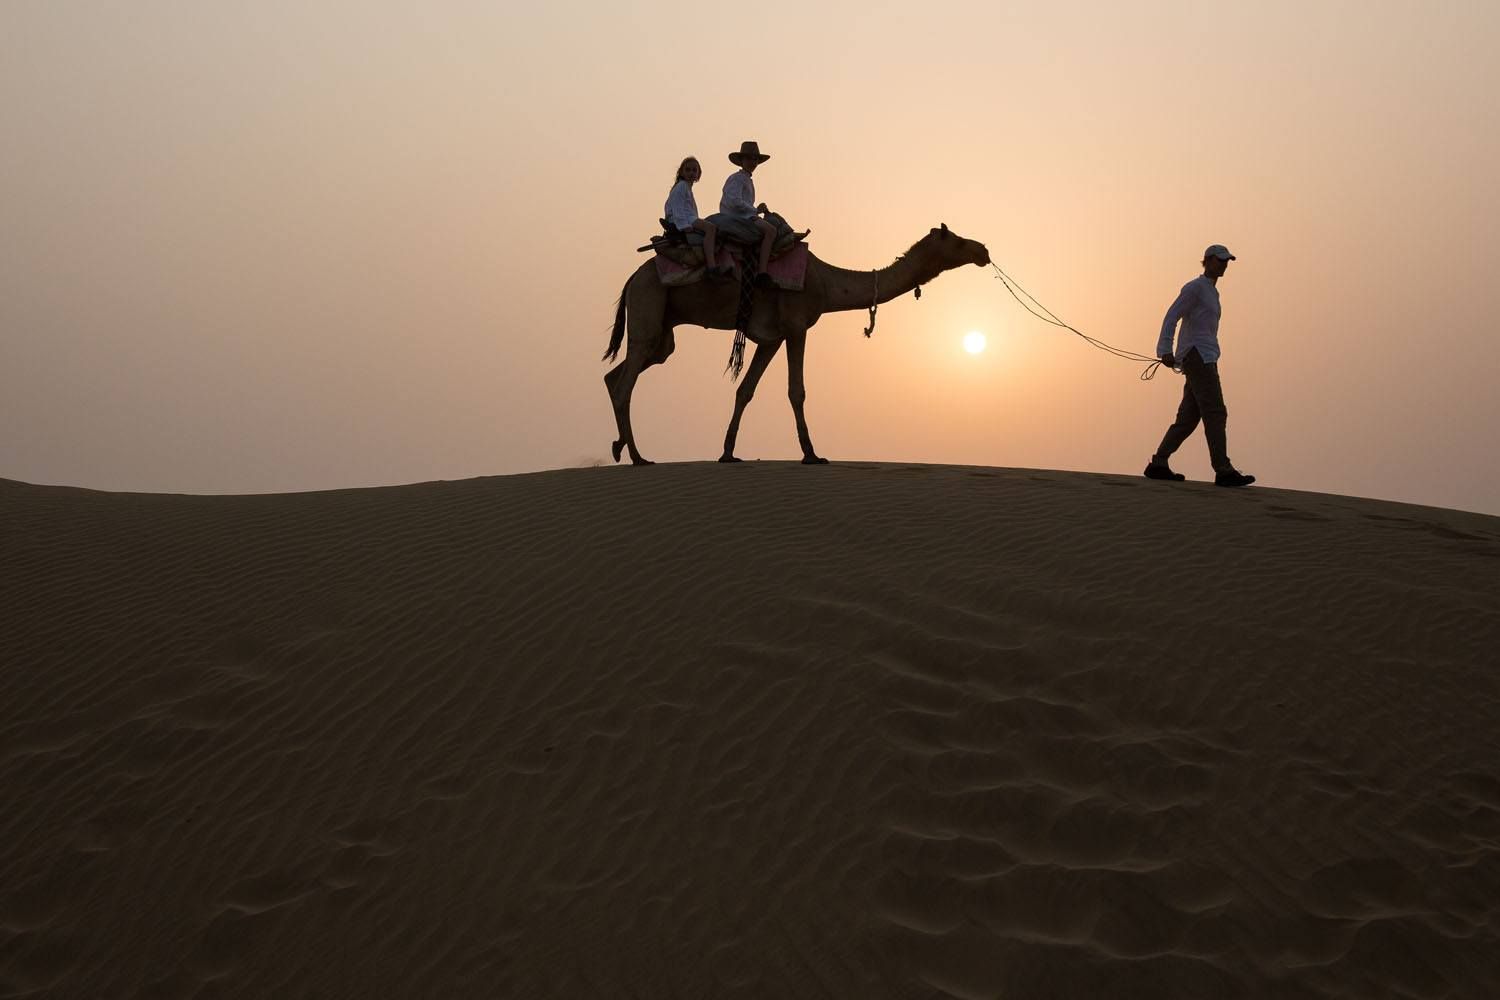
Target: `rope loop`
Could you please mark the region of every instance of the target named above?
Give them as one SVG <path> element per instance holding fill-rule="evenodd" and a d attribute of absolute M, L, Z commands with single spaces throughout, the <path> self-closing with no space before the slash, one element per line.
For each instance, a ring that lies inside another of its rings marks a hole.
<path fill-rule="evenodd" d="M 869 327 L 864 329 L 864 334 L 868 339 L 873 332 L 876 322 L 876 317 L 878 306 L 878 271 L 871 271 L 874 284 L 874 289 L 872 293 L 872 304 L 869 308 L 870 323 Z"/>

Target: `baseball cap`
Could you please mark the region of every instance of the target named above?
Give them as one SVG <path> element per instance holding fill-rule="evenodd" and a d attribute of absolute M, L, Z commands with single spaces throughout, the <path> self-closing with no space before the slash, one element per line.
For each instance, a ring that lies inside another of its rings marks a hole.
<path fill-rule="evenodd" d="M 1224 246 L 1219 244 L 1215 244 L 1209 246 L 1204 253 L 1204 258 L 1216 257 L 1222 260 L 1230 261 L 1238 259 Z"/>

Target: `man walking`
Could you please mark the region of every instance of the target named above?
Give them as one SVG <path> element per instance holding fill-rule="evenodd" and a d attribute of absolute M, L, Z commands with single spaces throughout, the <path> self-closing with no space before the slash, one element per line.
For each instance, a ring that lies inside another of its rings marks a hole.
<path fill-rule="evenodd" d="M 1256 477 L 1236 471 L 1227 454 L 1226 433 L 1227 414 L 1217 367 L 1220 350 L 1217 337 L 1221 311 L 1217 282 L 1235 258 L 1223 245 L 1209 245 L 1203 257 L 1204 274 L 1185 284 L 1164 318 L 1156 353 L 1164 366 L 1181 370 L 1187 380 L 1174 424 L 1170 426 L 1143 473 L 1149 479 L 1181 481 L 1186 477 L 1169 469 L 1169 458 L 1202 422 L 1217 486 L 1240 487 L 1253 483 Z"/>

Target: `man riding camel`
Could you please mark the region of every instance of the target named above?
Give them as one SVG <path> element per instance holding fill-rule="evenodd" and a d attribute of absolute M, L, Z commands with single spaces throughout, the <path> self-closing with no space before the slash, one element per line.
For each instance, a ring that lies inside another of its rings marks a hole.
<path fill-rule="evenodd" d="M 719 212 L 709 217 L 708 222 L 715 226 L 720 237 L 736 240 L 749 246 L 759 241 L 759 257 L 755 280 L 762 288 L 771 282 L 767 271 L 776 232 L 775 226 L 764 217 L 769 211 L 764 203 L 757 204 L 752 176 L 756 168 L 771 157 L 760 152 L 757 141 L 743 141 L 739 151 L 728 154 L 728 159 L 740 169 L 730 175 L 724 183 Z"/>

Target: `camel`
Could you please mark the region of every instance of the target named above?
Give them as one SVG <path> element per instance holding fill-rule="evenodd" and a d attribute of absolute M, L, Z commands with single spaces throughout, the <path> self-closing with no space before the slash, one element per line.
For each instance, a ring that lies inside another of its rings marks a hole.
<path fill-rule="evenodd" d="M 828 464 L 815 450 L 805 421 L 803 366 L 807 331 L 827 312 L 870 310 L 873 328 L 875 306 L 917 289 L 943 272 L 968 264 L 987 266 L 991 260 L 984 245 L 949 232 L 945 224 L 932 230 L 889 266 L 876 271 L 853 271 L 830 265 L 810 254 L 803 291 L 757 290 L 746 338 L 757 346 L 737 391 L 720 462 L 739 462 L 734 453 L 740 421 L 765 370 L 784 342 L 787 346 L 789 396 L 805 464 Z M 680 287 L 663 287 L 652 261 L 647 259 L 627 280 L 618 304 L 612 335 L 603 360 L 616 360 L 628 325 L 627 357 L 604 376 L 617 423 L 618 437 L 611 446 L 615 462 L 627 448 L 633 465 L 650 465 L 637 448 L 630 420 L 630 404 L 636 381 L 643 370 L 666 361 L 675 349 L 674 327 L 685 324 L 720 330 L 734 330 L 739 290 L 734 282 L 706 280 Z"/>

